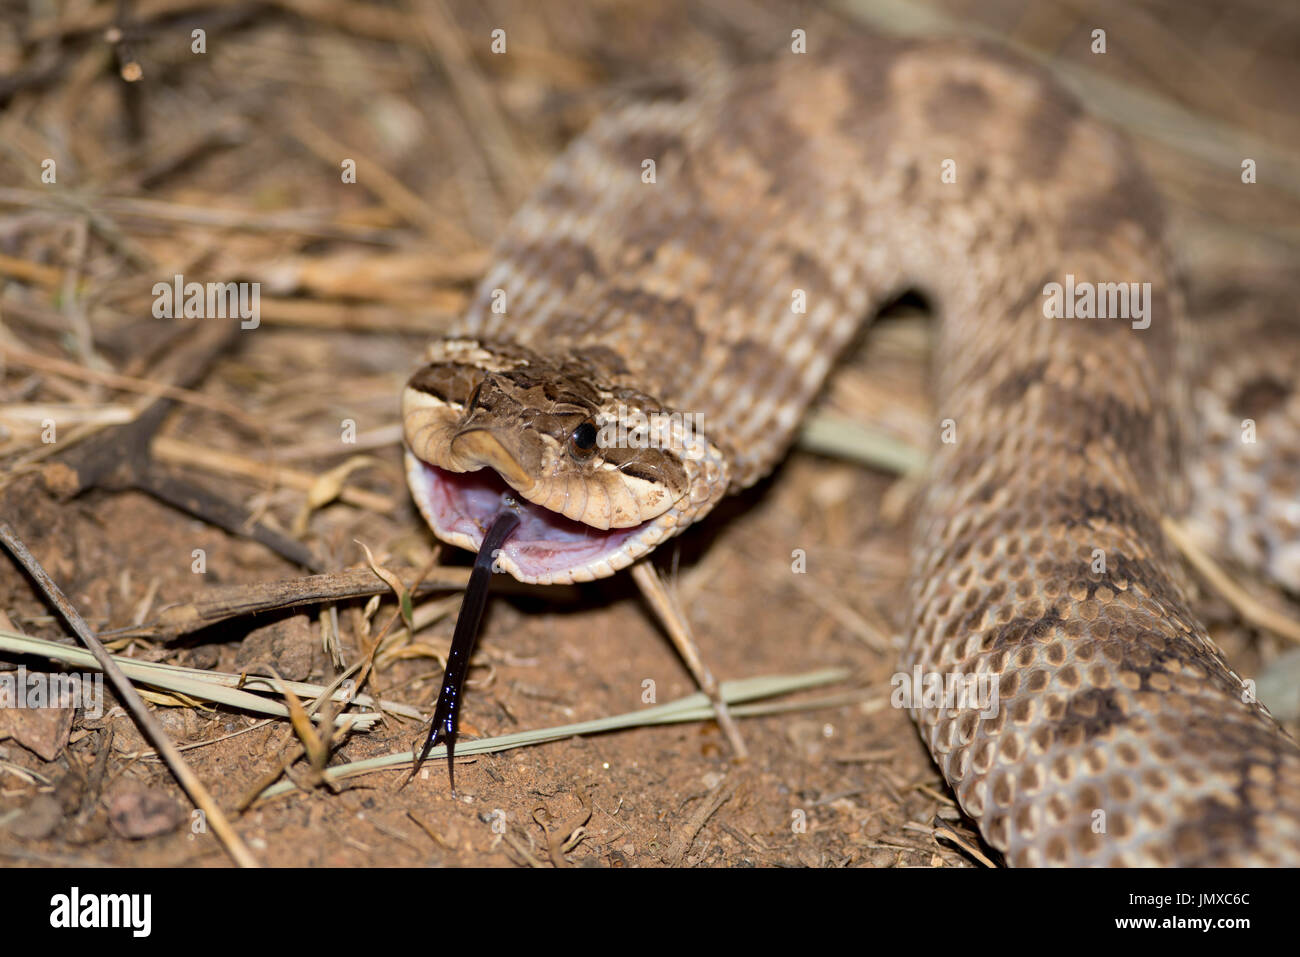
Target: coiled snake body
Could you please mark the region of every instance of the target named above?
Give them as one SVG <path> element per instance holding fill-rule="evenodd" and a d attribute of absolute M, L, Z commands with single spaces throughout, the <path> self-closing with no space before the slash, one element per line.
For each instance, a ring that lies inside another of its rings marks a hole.
<path fill-rule="evenodd" d="M 500 565 L 526 582 L 580 581 L 611 574 L 705 515 L 725 492 L 753 484 L 779 461 L 836 358 L 873 310 L 902 289 L 921 289 L 940 317 L 936 358 L 940 426 L 914 536 L 905 672 L 992 678 L 997 708 L 919 702 L 913 713 L 925 741 L 965 811 L 1012 865 L 1300 863 L 1300 752 L 1228 666 L 1188 607 L 1181 569 L 1159 523 L 1183 507 L 1183 424 L 1190 404 L 1181 297 L 1162 243 L 1162 210 L 1125 140 L 1088 117 L 1042 72 L 965 42 L 904 43 L 863 38 L 724 75 L 604 115 L 564 153 L 510 227 L 457 335 L 436 342 L 403 395 L 410 485 L 425 517 L 444 540 L 475 549 L 504 492 L 526 500 L 521 528 L 504 548 Z M 1144 316 L 1048 318 L 1044 287 L 1149 282 Z M 610 441 L 618 425 L 654 418 L 659 441 Z"/>

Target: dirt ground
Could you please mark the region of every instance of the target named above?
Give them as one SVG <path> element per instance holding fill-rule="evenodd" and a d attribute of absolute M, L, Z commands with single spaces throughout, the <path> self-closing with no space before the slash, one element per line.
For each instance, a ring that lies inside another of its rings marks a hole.
<path fill-rule="evenodd" d="M 200 628 L 168 626 L 167 611 L 222 589 L 302 578 L 312 570 L 132 486 L 145 453 L 193 499 L 214 495 L 310 551 L 321 573 L 366 567 L 365 546 L 409 585 L 430 560 L 464 568 L 471 556 L 438 549 L 404 489 L 397 399 L 427 337 L 453 323 L 497 236 L 548 160 L 616 94 L 671 79 L 704 62 L 754 59 L 783 45 L 794 27 L 907 26 L 891 3 L 867 10 L 731 0 L 710 4 L 416 2 L 133 3 L 119 22 L 116 4 L 86 1 L 39 19 L 6 14 L 0 32 L 0 514 L 115 654 L 196 668 L 324 683 L 365 656 L 398 608 L 386 586 L 377 609 L 363 598 L 237 615 Z M 153 699 L 153 711 L 260 862 L 270 865 L 731 866 L 983 866 L 980 850 L 904 712 L 888 705 L 903 613 L 909 481 L 799 449 L 774 475 L 656 554 L 720 679 L 848 668 L 850 679 L 794 697 L 809 705 L 740 722 L 752 758 L 738 765 L 713 722 L 642 727 L 468 758 L 457 765 L 455 798 L 439 761 L 399 792 L 404 769 L 378 771 L 321 787 L 303 760 L 287 772 L 301 787 L 234 816 L 235 803 L 299 748 L 289 722 L 203 702 Z M 0 858 L 13 865 L 227 865 L 230 856 L 111 694 L 101 717 L 62 715 L 38 726 L 0 710 Z M 487 737 L 639 710 L 651 681 L 659 704 L 693 693 L 695 685 L 627 574 L 586 586 L 497 589 L 471 673 L 464 730 Z M 1102 3 L 1113 46 L 1104 73 L 1123 90 L 1181 104 L 1210 130 L 1249 129 L 1266 156 L 1295 155 L 1300 126 L 1286 98 L 1300 26 L 1281 17 L 1235 18 L 1196 4 L 1132 4 Z M 1188 270 L 1293 262 L 1299 199 L 1293 165 L 1246 198 L 1216 194 L 1207 156 L 1156 136 L 1139 141 L 1171 203 Z M 822 405 L 917 446 L 931 430 L 925 387 L 927 324 L 907 302 L 869 335 Z M 365 692 L 430 712 L 455 618 L 454 590 L 416 599 L 416 634 L 395 623 L 383 636 Z M 907 6 L 946 14 L 958 30 L 981 29 L 1047 53 L 1063 72 L 1098 69 L 1087 50 L 1092 23 L 1067 4 L 954 3 Z M 178 273 L 197 280 L 262 282 L 261 324 L 197 348 L 212 320 L 153 319 L 154 285 Z M 75 644 L 28 577 L 0 558 L 0 629 Z M 117 470 L 92 482 L 66 462 L 145 410 L 156 383 L 184 385 L 148 445 L 102 444 Z M 1209 600 L 1215 632 L 1240 670 L 1253 675 L 1284 650 L 1277 639 L 1240 626 L 1220 601 Z M 331 766 L 410 749 L 421 725 L 394 714 L 333 750 Z M 44 658 L 0 652 L 0 667 L 49 668 Z M 1116 97 L 1131 114 L 1138 135 L 1150 103 Z M 506 30 L 506 53 L 491 52 L 492 30 Z M 850 703 L 816 707 L 831 692 Z"/>

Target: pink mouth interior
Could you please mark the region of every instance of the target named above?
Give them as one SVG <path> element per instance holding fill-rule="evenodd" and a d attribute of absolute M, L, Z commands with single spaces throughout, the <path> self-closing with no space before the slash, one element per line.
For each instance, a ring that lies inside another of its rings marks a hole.
<path fill-rule="evenodd" d="M 620 550 L 624 543 L 640 531 L 640 527 L 601 530 L 569 519 L 525 500 L 489 468 L 465 473 L 451 472 L 421 461 L 419 491 L 438 531 L 466 535 L 478 547 L 508 494 L 519 507 L 521 523 L 501 549 L 526 576 L 540 578 L 582 567 Z"/>

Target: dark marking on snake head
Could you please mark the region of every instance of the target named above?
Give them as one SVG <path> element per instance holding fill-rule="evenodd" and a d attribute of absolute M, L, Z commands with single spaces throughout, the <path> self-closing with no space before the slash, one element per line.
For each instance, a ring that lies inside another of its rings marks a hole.
<path fill-rule="evenodd" d="M 655 482 L 660 480 L 662 476 L 660 470 L 646 467 L 642 465 L 629 464 L 620 467 L 620 471 L 627 476 L 650 482 Z"/>
<path fill-rule="evenodd" d="M 600 450 L 603 462 L 614 465 L 623 475 L 664 486 L 675 498 L 685 492 L 689 485 L 684 466 L 674 454 L 664 449 L 648 448 L 613 447 Z"/>
<path fill-rule="evenodd" d="M 463 363 L 447 362 L 437 362 L 422 367 L 407 381 L 408 388 L 433 396 L 444 402 L 455 405 L 467 406 L 484 379 L 485 373 L 477 368 Z"/>

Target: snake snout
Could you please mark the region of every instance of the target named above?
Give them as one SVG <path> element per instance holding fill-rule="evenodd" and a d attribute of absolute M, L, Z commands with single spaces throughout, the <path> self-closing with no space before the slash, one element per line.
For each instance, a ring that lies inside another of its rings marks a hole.
<path fill-rule="evenodd" d="M 490 468 L 499 474 L 503 480 L 522 495 L 528 497 L 537 483 L 535 477 L 519 462 L 518 457 L 493 430 L 478 427 L 459 430 L 451 439 L 447 448 L 448 460 L 456 471 L 469 472 L 484 468 Z"/>

